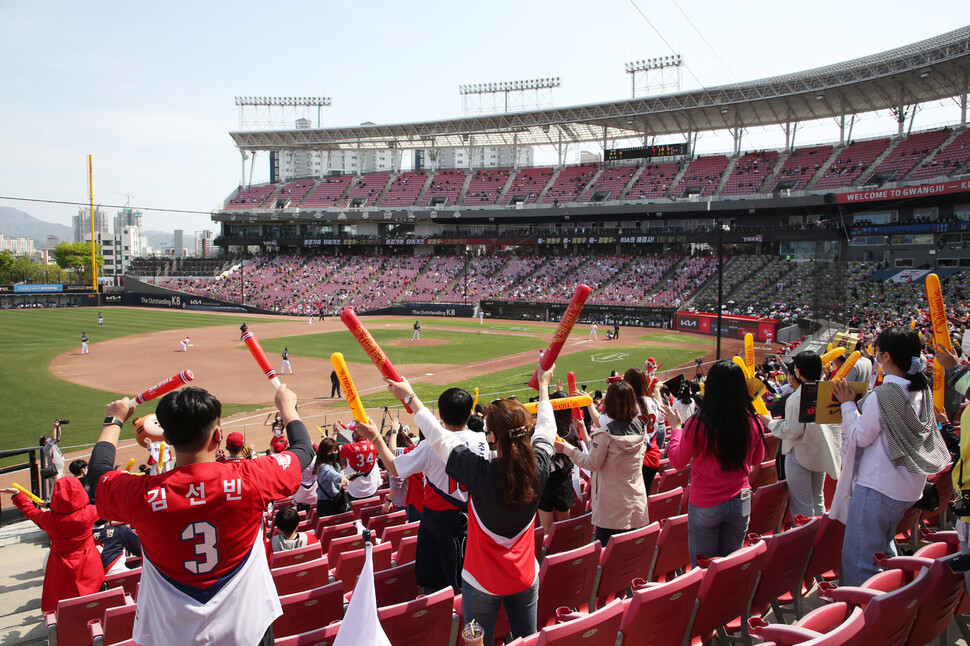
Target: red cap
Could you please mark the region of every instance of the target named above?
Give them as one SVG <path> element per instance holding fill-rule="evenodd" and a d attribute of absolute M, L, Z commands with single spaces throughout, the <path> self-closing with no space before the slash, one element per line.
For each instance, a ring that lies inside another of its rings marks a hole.
<path fill-rule="evenodd" d="M 282 438 L 277 438 L 272 441 L 270 445 L 273 453 L 280 453 L 286 450 L 287 446 L 286 441 Z"/>
<path fill-rule="evenodd" d="M 244 436 L 239 432 L 231 432 L 226 439 L 226 447 L 230 449 L 239 449 L 244 447 Z"/>

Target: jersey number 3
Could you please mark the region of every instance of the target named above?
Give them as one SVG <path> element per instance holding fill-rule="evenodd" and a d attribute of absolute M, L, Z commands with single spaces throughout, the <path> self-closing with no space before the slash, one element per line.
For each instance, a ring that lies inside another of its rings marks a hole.
<path fill-rule="evenodd" d="M 202 558 L 198 560 L 183 560 L 183 567 L 192 574 L 205 574 L 211 571 L 219 564 L 219 554 L 216 548 L 217 540 L 217 530 L 210 522 L 201 521 L 192 523 L 186 526 L 181 533 L 181 541 L 192 541 L 199 537 L 203 539 L 195 544 L 195 554 Z"/>

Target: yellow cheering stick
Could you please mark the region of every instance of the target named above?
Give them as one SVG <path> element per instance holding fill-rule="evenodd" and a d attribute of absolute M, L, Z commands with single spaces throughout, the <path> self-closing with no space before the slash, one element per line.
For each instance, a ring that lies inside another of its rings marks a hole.
<path fill-rule="evenodd" d="M 917 324 L 916 320 L 911 320 L 911 321 L 910 325 L 911 329 L 915 329 L 917 325 Z"/>
<path fill-rule="evenodd" d="M 479 398 L 479 388 L 475 386 L 474 391 L 473 411 L 478 404 Z"/>
<path fill-rule="evenodd" d="M 754 376 L 753 371 L 749 371 L 745 362 L 740 356 L 735 356 L 731 360 L 741 368 L 747 383 L 751 385 L 751 380 L 757 380 L 761 385 L 760 389 L 750 385 L 747 387 L 752 400 L 752 405 L 758 414 L 768 415 L 768 411 L 761 394 L 765 389 L 764 384 Z"/>
<path fill-rule="evenodd" d="M 135 458 L 130 458 L 125 469 L 126 472 L 130 472 L 135 462 Z"/>
<path fill-rule="evenodd" d="M 162 441 L 159 448 L 158 469 L 159 473 L 164 472 L 165 468 L 165 455 L 166 445 L 164 441 Z"/>
<path fill-rule="evenodd" d="M 832 378 L 832 381 L 845 378 L 845 377 L 855 364 L 861 357 L 861 352 L 856 349 L 849 357 L 842 366 L 835 374 Z"/>
<path fill-rule="evenodd" d="M 748 376 L 753 376 L 755 369 L 755 362 L 754 341 L 753 334 L 747 332 L 744 337 L 744 361 L 747 367 Z"/>
<path fill-rule="evenodd" d="M 355 420 L 361 423 L 370 424 L 370 421 L 363 407 L 344 358 L 341 352 L 336 352 L 331 355 L 330 359 L 339 381 L 348 405 Z"/>
<path fill-rule="evenodd" d="M 554 411 L 578 408 L 582 408 L 592 403 L 592 397 L 588 395 L 579 395 L 575 396 L 553 399 L 549 400 L 552 405 Z M 537 413 L 538 407 L 538 402 L 528 402 L 523 405 L 526 411 L 532 414 Z"/>
<path fill-rule="evenodd" d="M 27 496 L 31 499 L 31 501 L 39 505 L 43 505 L 44 501 L 30 491 L 26 489 L 20 485 L 13 482 L 11 486 Z"/>
<path fill-rule="evenodd" d="M 936 273 L 931 273 L 926 276 L 926 288 L 929 312 L 932 325 L 935 343 L 944 347 L 948 352 L 953 352 L 953 346 L 949 334 L 949 329 L 939 277 Z M 945 379 L 944 369 L 938 360 L 934 359 L 933 366 L 934 373 L 933 394 L 934 404 L 937 410 L 943 411 Z"/>
<path fill-rule="evenodd" d="M 827 368 L 830 363 L 836 358 L 844 354 L 847 348 L 843 347 L 838 347 L 834 349 L 830 347 L 830 349 L 820 357 L 824 368 Z"/>

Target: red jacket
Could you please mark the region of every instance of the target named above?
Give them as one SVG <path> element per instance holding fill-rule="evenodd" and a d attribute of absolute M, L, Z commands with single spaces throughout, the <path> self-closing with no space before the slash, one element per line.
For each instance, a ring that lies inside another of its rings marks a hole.
<path fill-rule="evenodd" d="M 51 542 L 51 552 L 45 573 L 41 606 L 43 612 L 55 611 L 59 600 L 98 592 L 104 580 L 104 569 L 92 534 L 94 522 L 99 518 L 94 505 L 89 504 L 88 495 L 79 479 L 70 476 L 59 479 L 55 484 L 50 503 L 50 511 L 40 511 L 22 492 L 11 498 L 26 518 L 32 521 L 48 534 Z"/>

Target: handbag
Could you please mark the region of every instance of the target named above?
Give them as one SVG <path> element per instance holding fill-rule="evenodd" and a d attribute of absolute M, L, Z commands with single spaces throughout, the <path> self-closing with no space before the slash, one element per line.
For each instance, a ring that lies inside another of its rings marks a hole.
<path fill-rule="evenodd" d="M 940 501 L 938 489 L 935 483 L 927 481 L 924 485 L 922 496 L 918 501 L 913 504 L 913 507 L 925 511 L 934 512 L 939 509 Z"/>

